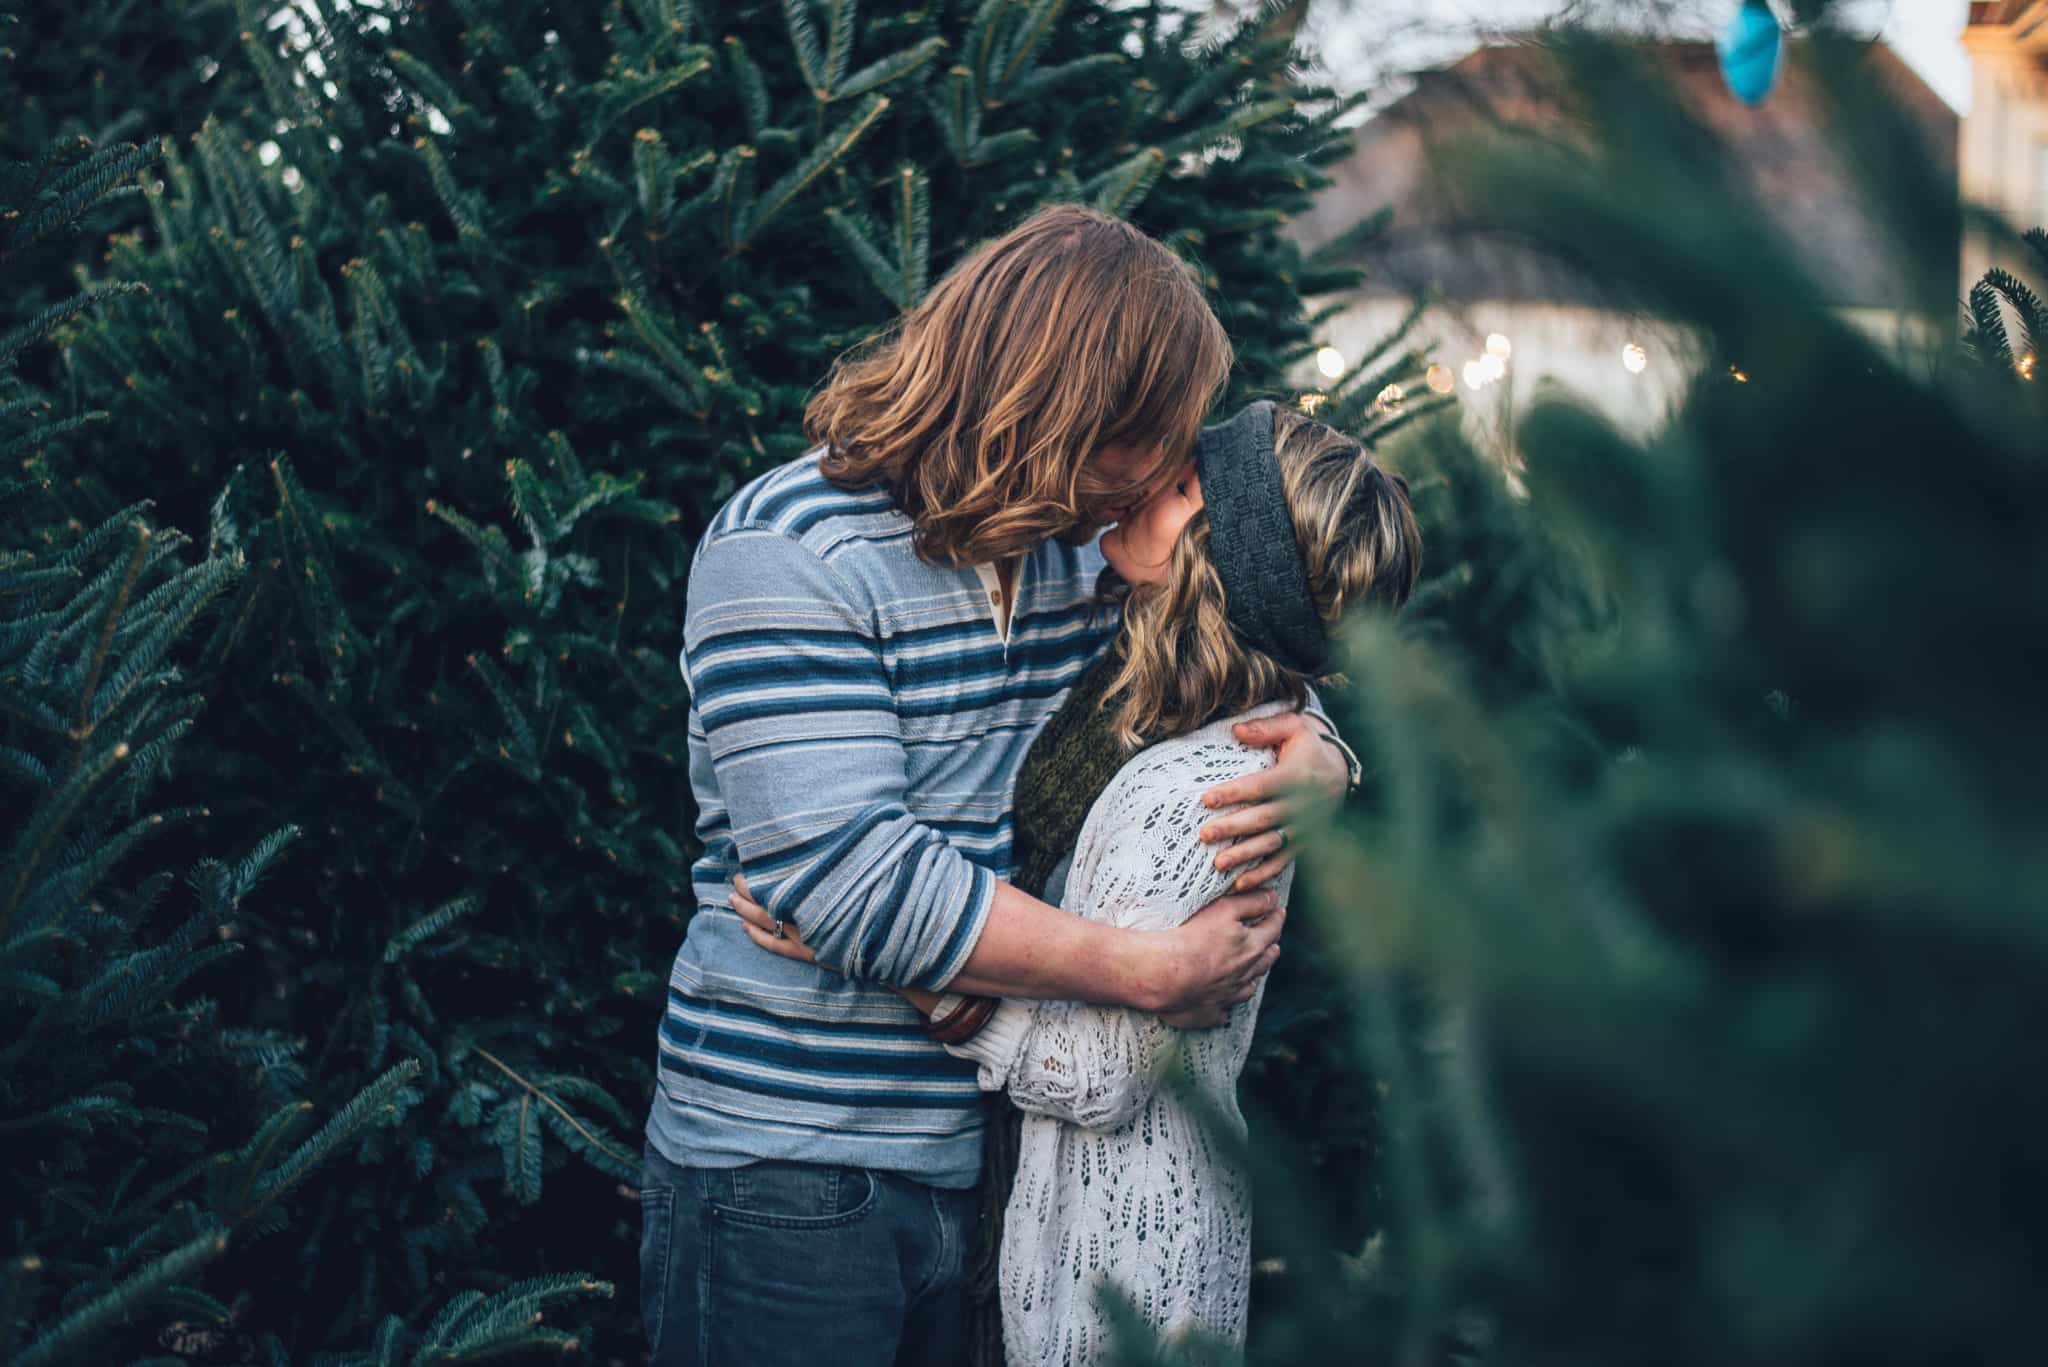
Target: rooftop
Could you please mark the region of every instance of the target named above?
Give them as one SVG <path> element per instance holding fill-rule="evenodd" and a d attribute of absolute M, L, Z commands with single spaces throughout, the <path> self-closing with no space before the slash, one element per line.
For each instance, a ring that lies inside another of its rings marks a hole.
<path fill-rule="evenodd" d="M 1973 0 L 1969 7 L 1968 24 L 1973 25 L 2007 25 L 2025 22 L 2035 25 L 2048 23 L 2048 0 Z"/>
<path fill-rule="evenodd" d="M 1462 216 L 1433 165 L 1442 143 L 1496 124 L 1549 133 L 1568 127 L 1564 88 L 1553 54 L 1533 43 L 1482 47 L 1447 68 L 1417 74 L 1415 87 L 1358 130 L 1351 156 L 1327 169 L 1335 181 L 1292 231 L 1310 249 L 1389 205 L 1393 214 L 1388 230 L 1357 257 L 1368 271 L 1367 294 L 1408 295 L 1431 289 L 1447 301 L 1499 300 L 1596 302 L 1591 285 L 1531 250 L 1481 230 Z M 1727 91 L 1713 46 L 1700 41 L 1645 44 L 1645 52 L 1668 68 L 1670 83 L 1685 107 L 1729 149 L 1739 177 L 1829 296 L 1848 306 L 1893 307 L 1904 305 L 1907 275 L 1895 261 L 1891 240 L 1858 195 L 1829 138 L 1826 98 L 1817 79 L 1803 67 L 1800 44 L 1789 43 L 1776 88 L 1760 107 L 1744 106 Z M 1956 159 L 1958 117 L 1935 92 L 1887 46 L 1866 49 L 1873 78 L 1883 83 L 1924 132 L 1929 153 L 1952 174 Z M 2048 11 L 2048 0 L 2005 0 L 2004 9 Z"/>

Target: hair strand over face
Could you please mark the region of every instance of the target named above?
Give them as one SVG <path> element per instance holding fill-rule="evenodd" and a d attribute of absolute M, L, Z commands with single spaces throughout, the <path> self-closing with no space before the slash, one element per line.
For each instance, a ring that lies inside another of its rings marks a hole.
<path fill-rule="evenodd" d="M 841 487 L 884 486 L 915 524 L 914 547 L 929 562 L 958 566 L 985 563 L 1031 549 L 1085 521 L 1090 511 L 1137 500 L 1163 462 L 1119 474 L 1091 467 L 1090 456 L 1109 443 L 1162 451 L 1164 462 L 1184 458 L 1232 362 L 1229 341 L 1187 268 L 1167 248 L 1121 220 L 1077 205 L 1049 207 L 968 255 L 912 310 L 865 350 L 843 359 L 806 410 L 806 435 L 826 448 L 820 470 Z"/>

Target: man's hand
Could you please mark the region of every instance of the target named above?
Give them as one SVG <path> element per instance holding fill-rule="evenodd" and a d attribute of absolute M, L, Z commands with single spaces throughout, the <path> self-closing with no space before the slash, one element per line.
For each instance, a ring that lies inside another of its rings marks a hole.
<path fill-rule="evenodd" d="M 1272 768 L 1218 785 L 1204 794 L 1204 804 L 1212 809 L 1246 803 L 1242 809 L 1210 821 L 1199 834 L 1206 843 L 1236 841 L 1214 859 L 1220 872 L 1261 861 L 1238 876 L 1231 885 L 1239 892 L 1261 887 L 1282 873 L 1297 857 L 1290 843 L 1289 822 L 1318 803 L 1342 798 L 1349 781 L 1349 767 L 1321 727 L 1294 711 L 1236 725 L 1232 732 L 1243 745 L 1277 749 L 1277 762 Z"/>
<path fill-rule="evenodd" d="M 771 913 L 753 898 L 743 875 L 734 875 L 732 906 L 741 918 L 744 931 L 757 946 L 779 956 L 801 962 L 817 964 L 815 954 L 802 940 L 793 922 L 777 922 Z M 890 987 L 892 991 L 903 998 L 928 1019 L 940 1000 L 940 994 L 916 988 Z"/>
<path fill-rule="evenodd" d="M 1220 897 L 1177 927 L 1165 930 L 1109 930 L 1138 952 L 1117 955 L 1130 971 L 1125 981 L 1139 985 L 1137 991 L 1120 993 L 1114 1000 L 1154 1013 L 1176 1028 L 1206 1028 L 1226 1024 L 1231 1007 L 1249 999 L 1277 959 L 1285 915 L 1274 892 L 1264 890 Z M 772 913 L 754 900 L 743 877 L 734 878 L 732 904 L 749 938 L 763 950 L 800 962 L 818 963 L 790 921 L 777 922 Z M 927 1014 L 936 996 L 899 991 Z"/>
<path fill-rule="evenodd" d="M 1173 930 L 1135 932 L 1162 938 L 1165 963 L 1153 982 L 1157 998 L 1147 1006 L 1167 1024 L 1179 1028 L 1205 1028 L 1226 1024 L 1231 1006 L 1251 999 L 1259 982 L 1280 956 L 1279 940 L 1286 914 L 1271 891 L 1220 897 Z"/>

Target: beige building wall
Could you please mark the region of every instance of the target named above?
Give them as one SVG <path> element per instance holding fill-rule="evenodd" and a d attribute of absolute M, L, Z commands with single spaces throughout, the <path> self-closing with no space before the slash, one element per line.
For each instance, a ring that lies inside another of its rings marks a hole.
<path fill-rule="evenodd" d="M 1972 104 L 1961 126 L 1959 157 L 1960 190 L 1965 203 L 1997 211 L 2015 231 L 2048 225 L 2048 0 L 2027 6 L 1976 6 L 1978 12 L 1998 11 L 2001 17 L 1996 23 L 1974 14 L 1963 38 L 1972 63 Z M 2025 258 L 1999 242 L 1997 234 L 1979 227 L 1965 233 L 1960 283 L 1965 293 L 1989 267 L 2022 268 Z"/>
<path fill-rule="evenodd" d="M 1639 440 L 1651 436 L 1672 416 L 1703 363 L 1704 350 L 1693 333 L 1669 324 L 1586 306 L 1524 301 L 1476 301 L 1456 307 L 1431 310 L 1410 336 L 1409 344 L 1450 368 L 1464 430 L 1483 449 L 1501 456 L 1516 455 L 1515 424 L 1537 398 L 1560 391 L 1590 405 L 1626 434 Z M 1351 363 L 1367 354 L 1406 317 L 1410 305 L 1396 298 L 1358 298 L 1322 326 L 1320 339 Z M 1915 319 L 1887 309 L 1857 308 L 1838 313 L 1903 362 L 1931 353 L 1947 320 Z M 1489 378 L 1479 365 L 1495 335 L 1506 339 L 1509 352 L 1497 378 Z M 1310 359 L 1292 376 L 1301 393 L 1311 393 L 1327 382 Z"/>
<path fill-rule="evenodd" d="M 1511 434 L 1510 424 L 1549 383 L 1576 393 L 1633 435 L 1647 435 L 1669 414 L 1697 365 L 1697 347 L 1681 331 L 1593 308 L 1547 302 L 1477 301 L 1456 308 L 1432 310 L 1411 336 L 1411 344 L 1450 368 L 1468 432 L 1484 446 L 1498 448 Z M 1363 356 L 1396 327 L 1410 307 L 1406 301 L 1390 298 L 1359 298 L 1322 326 L 1322 339 L 1350 361 Z M 1511 348 L 1498 379 L 1465 375 L 1466 365 L 1486 357 L 1488 338 L 1497 335 L 1505 338 Z M 1310 365 L 1297 378 L 1306 392 L 1323 381 Z M 1624 351 L 1632 345 L 1640 348 L 1641 370 L 1633 370 Z"/>

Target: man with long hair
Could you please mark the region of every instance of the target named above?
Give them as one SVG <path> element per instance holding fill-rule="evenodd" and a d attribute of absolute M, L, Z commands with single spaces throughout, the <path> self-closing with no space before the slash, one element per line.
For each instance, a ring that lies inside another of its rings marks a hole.
<path fill-rule="evenodd" d="M 742 488 L 706 529 L 691 571 L 682 664 L 691 688 L 689 755 L 703 854 L 692 872 L 699 905 L 671 977 L 643 1182 L 643 1310 L 656 1364 L 951 1363 L 959 1359 L 983 1120 L 974 1067 L 944 1051 L 975 1022 L 925 1019 L 891 988 L 1129 1005 L 1186 1024 L 1218 1024 L 1273 965 L 1283 918 L 1263 884 L 1284 862 L 1284 790 L 1342 790 L 1347 766 L 1298 713 L 1267 721 L 1250 741 L 1278 746 L 1279 763 L 1212 796 L 1251 806 L 1216 821 L 1215 837 L 1245 836 L 1221 860 L 1259 863 L 1227 895 L 1173 931 L 1129 931 L 1078 918 L 1008 885 L 1011 786 L 1033 737 L 1112 636 L 1116 619 L 1094 593 L 1104 563 L 1091 541 L 1185 460 L 1232 359 L 1224 332 L 1180 261 L 1128 223 L 1062 205 L 977 248 L 887 337 L 837 368 L 806 414 L 816 451 Z M 732 905 L 736 878 L 770 918 L 796 926 L 822 967 L 761 954 Z"/>

